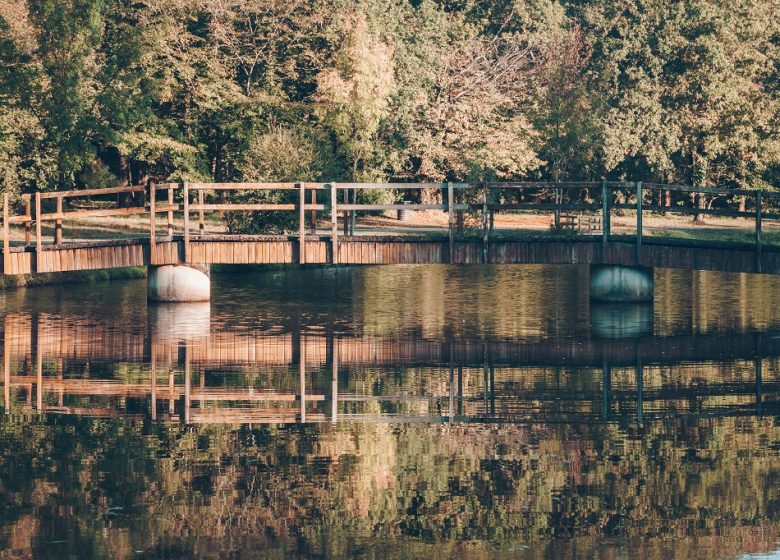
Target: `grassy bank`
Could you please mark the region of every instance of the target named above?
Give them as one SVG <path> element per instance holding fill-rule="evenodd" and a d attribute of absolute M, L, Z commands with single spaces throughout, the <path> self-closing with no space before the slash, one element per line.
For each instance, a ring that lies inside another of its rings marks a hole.
<path fill-rule="evenodd" d="M 145 278 L 147 273 L 145 267 L 132 267 L 127 268 L 100 270 L 54 273 L 29 274 L 16 276 L 0 276 L 0 291 L 12 290 L 17 288 L 72 283 L 83 283 L 122 279 Z"/>

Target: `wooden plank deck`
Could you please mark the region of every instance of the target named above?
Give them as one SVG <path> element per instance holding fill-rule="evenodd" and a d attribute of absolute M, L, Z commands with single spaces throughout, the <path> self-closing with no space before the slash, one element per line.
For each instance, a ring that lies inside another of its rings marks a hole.
<path fill-rule="evenodd" d="M 395 236 L 366 236 L 362 237 L 343 237 L 338 240 L 336 262 L 341 265 L 432 264 L 481 264 L 485 253 L 489 264 L 606 264 L 743 273 L 780 274 L 780 249 L 765 247 L 759 255 L 752 246 L 663 239 L 644 238 L 638 260 L 635 241 L 627 237 L 614 237 L 608 244 L 593 236 L 579 236 L 568 239 L 538 238 L 501 239 L 484 244 L 481 240 L 453 241 L 453 259 L 449 260 L 449 242 L 445 239 L 406 238 Z M 232 265 L 295 264 L 300 260 L 298 239 L 285 236 L 250 239 L 242 235 L 231 240 L 221 236 L 212 239 L 191 239 L 189 263 L 184 260 L 184 242 L 181 238 L 156 242 L 153 262 L 148 239 L 70 243 L 46 246 L 39 252 L 29 248 L 12 247 L 3 273 L 11 275 L 51 272 L 65 272 L 159 265 L 198 264 Z M 333 262 L 331 239 L 309 237 L 306 242 L 305 264 L 329 264 Z"/>

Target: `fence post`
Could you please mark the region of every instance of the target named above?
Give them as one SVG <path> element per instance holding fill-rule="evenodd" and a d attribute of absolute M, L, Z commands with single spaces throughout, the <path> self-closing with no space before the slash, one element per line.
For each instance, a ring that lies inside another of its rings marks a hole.
<path fill-rule="evenodd" d="M 488 194 L 487 183 L 483 183 L 482 193 L 483 195 L 482 220 L 483 237 L 482 240 L 482 262 L 483 264 L 488 262 L 488 218 L 487 214 L 488 208 Z"/>
<path fill-rule="evenodd" d="M 317 225 L 316 216 L 316 209 L 312 208 L 310 212 L 310 221 L 311 235 L 316 235 L 316 229 Z M 311 204 L 316 206 L 317 200 L 317 190 L 312 188 L 311 193 Z"/>
<path fill-rule="evenodd" d="M 355 235 L 356 219 L 356 210 L 352 210 L 350 220 L 350 235 L 353 236 Z M 352 192 L 352 204 L 355 205 L 357 204 L 357 197 L 358 189 L 354 189 Z"/>
<path fill-rule="evenodd" d="M 62 218 L 58 216 L 55 222 L 55 228 L 54 243 L 58 245 L 62 243 Z M 56 199 L 56 214 L 61 215 L 63 211 L 63 197 L 59 195 Z"/>
<path fill-rule="evenodd" d="M 40 258 L 40 254 L 42 250 L 42 237 L 41 210 L 41 201 L 40 192 L 35 192 L 35 206 L 36 228 L 36 266 Z M 40 272 L 37 269 L 36 272 Z"/>
<path fill-rule="evenodd" d="M 448 261 L 451 265 L 454 261 L 454 189 L 452 181 L 447 183 L 448 195 L 448 219 L 449 241 L 449 248 Z"/>
<path fill-rule="evenodd" d="M 603 243 L 607 243 L 609 238 L 610 230 L 609 192 L 606 181 L 602 181 L 602 239 Z"/>
<path fill-rule="evenodd" d="M 349 236 L 349 212 L 345 210 L 343 218 L 343 232 L 344 236 Z M 349 190 L 345 188 L 343 192 L 344 194 L 344 203 L 349 205 Z"/>
<path fill-rule="evenodd" d="M 756 191 L 756 202 L 755 225 L 756 264 L 757 272 L 761 272 L 762 268 L 762 208 L 761 210 L 762 202 L 762 198 L 761 191 Z"/>
<path fill-rule="evenodd" d="M 636 244 L 636 257 L 637 265 L 641 265 L 642 232 L 643 227 L 642 222 L 643 205 L 642 194 L 643 190 L 642 186 L 642 182 L 637 182 L 636 185 L 637 207 L 637 218 L 636 227 L 637 231 Z"/>
<path fill-rule="evenodd" d="M 172 239 L 174 228 L 174 213 L 172 208 L 174 201 L 174 191 L 173 187 L 169 183 L 167 191 L 167 197 L 168 201 L 169 209 L 167 213 L 167 235 Z"/>
<path fill-rule="evenodd" d="M 332 238 L 331 245 L 331 260 L 332 264 L 338 264 L 338 225 L 337 220 L 338 216 L 337 203 L 337 188 L 336 183 L 330 183 L 330 189 L 331 211 L 332 230 L 331 234 Z"/>
<path fill-rule="evenodd" d="M 31 204 L 31 200 L 28 194 L 26 199 L 25 197 L 25 223 L 24 227 L 25 241 L 25 245 L 29 245 L 31 241 L 31 223 L 32 219 Z"/>
<path fill-rule="evenodd" d="M 299 263 L 303 265 L 306 261 L 305 256 L 305 184 L 301 182 L 302 183 L 298 183 L 299 195 Z"/>
<path fill-rule="evenodd" d="M 201 236 L 205 234 L 205 217 L 203 208 L 205 200 L 205 194 L 202 188 L 198 190 L 198 203 L 200 207 L 199 210 L 199 220 L 198 231 Z"/>
<path fill-rule="evenodd" d="M 156 185 L 150 181 L 149 186 L 149 201 L 150 223 L 150 265 L 155 264 L 156 242 Z"/>
<path fill-rule="evenodd" d="M 9 274 L 10 268 L 10 247 L 9 200 L 9 194 L 6 192 L 3 193 L 3 274 Z M 6 339 L 9 337 L 6 333 Z M 6 402 L 6 407 L 9 405 Z"/>
<path fill-rule="evenodd" d="M 182 186 L 183 190 L 183 208 L 184 212 L 183 216 L 184 238 L 184 263 L 188 263 L 190 258 L 190 225 L 189 220 L 190 220 L 189 197 L 189 182 L 184 181 Z"/>

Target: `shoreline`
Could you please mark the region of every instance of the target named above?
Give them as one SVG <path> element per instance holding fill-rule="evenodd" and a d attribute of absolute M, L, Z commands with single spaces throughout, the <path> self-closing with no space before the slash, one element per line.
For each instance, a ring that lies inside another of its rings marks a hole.
<path fill-rule="evenodd" d="M 8 276 L 0 275 L 0 292 L 5 292 L 23 288 L 66 284 L 87 283 L 140 278 L 144 278 L 148 275 L 146 267 L 132 267 L 124 268 L 68 272 L 27 274 L 15 276 Z"/>

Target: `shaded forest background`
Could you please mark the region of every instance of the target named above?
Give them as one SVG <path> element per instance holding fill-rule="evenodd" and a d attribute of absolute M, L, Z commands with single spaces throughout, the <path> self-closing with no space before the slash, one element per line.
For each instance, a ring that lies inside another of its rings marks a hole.
<path fill-rule="evenodd" d="M 512 0 L 37 0 L 0 0 L 0 188 L 15 192 L 140 184 L 149 179 L 234 181 L 249 180 L 423 181 L 513 179 L 540 180 L 647 180 L 721 187 L 770 188 L 780 184 L 780 4 L 777 0 Z"/>

